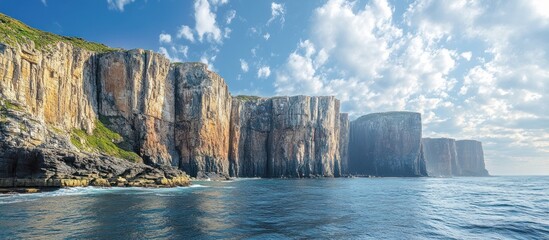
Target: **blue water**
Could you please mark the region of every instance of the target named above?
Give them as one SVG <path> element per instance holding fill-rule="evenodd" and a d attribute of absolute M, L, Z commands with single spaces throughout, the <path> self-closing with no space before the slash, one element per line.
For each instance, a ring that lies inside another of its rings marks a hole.
<path fill-rule="evenodd" d="M 25 195 L 0 195 L 0 239 L 148 239 L 152 238 L 171 239 L 200 239 L 217 238 L 240 239 L 244 238 L 257 239 L 317 238 L 328 239 L 525 239 L 549 239 L 549 177 L 488 177 L 484 178 L 443 178 L 311 179 L 295 180 L 247 179 L 223 182 L 195 182 L 194 187 L 165 189 L 119 188 L 104 189 L 96 188 L 80 188 L 64 189 L 53 192 Z"/>

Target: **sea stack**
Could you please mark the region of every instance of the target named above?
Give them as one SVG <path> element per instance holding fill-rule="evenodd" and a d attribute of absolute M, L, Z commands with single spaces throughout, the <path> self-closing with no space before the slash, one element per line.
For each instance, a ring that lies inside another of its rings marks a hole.
<path fill-rule="evenodd" d="M 454 139 L 446 138 L 423 138 L 422 143 L 426 166 L 428 176 L 441 177 L 459 176 L 461 172 L 457 162 L 457 157 L 456 144 Z"/>
<path fill-rule="evenodd" d="M 474 140 L 460 140 L 456 142 L 457 155 L 459 167 L 461 168 L 461 176 L 489 176 L 488 172 L 485 168 L 484 155 L 482 146 L 481 142 Z"/>
<path fill-rule="evenodd" d="M 399 176 L 403 177 L 426 176 L 425 162 L 421 145 L 422 128 L 421 123 L 421 114 L 413 112 L 388 112 L 384 113 L 374 113 L 363 116 L 351 122 L 350 131 L 349 156 L 349 174 L 380 176 Z"/>

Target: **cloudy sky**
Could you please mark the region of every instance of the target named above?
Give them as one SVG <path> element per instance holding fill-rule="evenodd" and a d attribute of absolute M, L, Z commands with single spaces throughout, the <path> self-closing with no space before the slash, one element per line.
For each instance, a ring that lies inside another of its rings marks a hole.
<path fill-rule="evenodd" d="M 458 0 L 448 1 L 426 0 L 382 0 L 360 1 L 334 0 L 284 1 L 234 0 L 114 0 L 92 1 L 46 0 L 27 1 L 3 0 L 0 4 L 0 11 L 39 29 L 64 35 L 77 36 L 125 49 L 142 48 L 161 52 L 173 61 L 202 61 L 225 78 L 233 95 L 241 94 L 267 96 L 282 95 L 334 95 L 342 100 L 342 110 L 350 113 L 353 118 L 372 112 L 401 110 L 422 112 L 424 136 L 477 139 L 483 142 L 488 170 L 493 174 L 549 174 L 549 1 L 543 0 Z"/>

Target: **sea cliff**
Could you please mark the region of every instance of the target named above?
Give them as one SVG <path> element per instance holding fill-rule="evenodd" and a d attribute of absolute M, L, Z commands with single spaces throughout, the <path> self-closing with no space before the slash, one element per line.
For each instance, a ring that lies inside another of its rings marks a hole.
<path fill-rule="evenodd" d="M 268 98 L 249 96 L 232 96 L 223 78 L 201 63 L 172 63 L 163 55 L 142 49 L 128 50 L 114 49 L 80 39 L 63 37 L 33 29 L 0 13 L 0 187 L 35 186 L 167 186 L 188 185 L 191 177 L 338 177 L 350 174 L 381 176 L 423 176 L 427 174 L 423 150 L 429 149 L 428 159 L 434 159 L 443 153 L 421 145 L 421 117 L 419 113 L 395 112 L 368 114 L 351 122 L 348 114 L 340 112 L 340 101 L 332 96 L 280 96 Z M 466 175 L 485 175 L 482 147 L 475 143 L 458 141 L 456 150 L 458 154 L 456 165 Z M 445 166 L 436 168 L 439 173 L 447 174 L 450 170 Z"/>

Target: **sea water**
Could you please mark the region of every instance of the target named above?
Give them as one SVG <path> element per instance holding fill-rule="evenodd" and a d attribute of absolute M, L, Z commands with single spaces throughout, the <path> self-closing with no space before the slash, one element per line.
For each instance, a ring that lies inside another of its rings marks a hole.
<path fill-rule="evenodd" d="M 72 188 L 38 194 L 0 195 L 0 239 L 220 239 L 308 239 L 549 239 L 549 177 L 494 177 L 472 178 L 372 178 L 300 179 L 239 179 L 232 181 L 195 182 L 192 187 L 161 189 L 131 188 Z"/>

